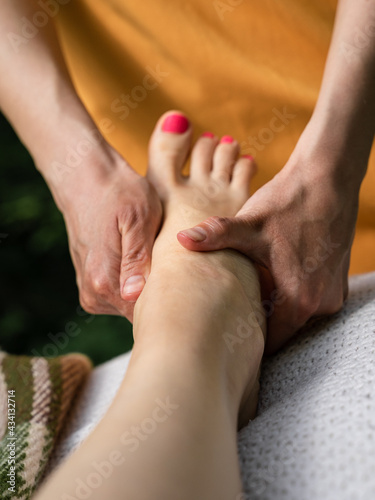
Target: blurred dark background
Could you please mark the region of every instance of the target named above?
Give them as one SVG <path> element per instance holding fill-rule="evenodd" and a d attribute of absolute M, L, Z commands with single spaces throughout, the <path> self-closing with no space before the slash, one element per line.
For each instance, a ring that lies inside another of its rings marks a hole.
<path fill-rule="evenodd" d="M 133 343 L 131 325 L 125 318 L 109 316 L 93 316 L 80 309 L 73 265 L 70 258 L 64 222 L 42 177 L 36 169 L 30 156 L 0 112 L 0 346 L 3 350 L 15 354 L 54 356 L 70 352 L 81 352 L 87 354 L 96 365 L 130 349 Z"/>

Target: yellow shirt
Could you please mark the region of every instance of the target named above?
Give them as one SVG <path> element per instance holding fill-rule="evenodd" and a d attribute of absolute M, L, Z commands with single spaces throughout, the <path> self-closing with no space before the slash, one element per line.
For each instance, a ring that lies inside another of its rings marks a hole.
<path fill-rule="evenodd" d="M 337 0 L 215 0 L 207 2 L 199 0 L 75 0 L 61 7 L 56 19 L 63 49 L 75 86 L 84 103 L 106 138 L 129 162 L 139 172 L 144 174 L 147 167 L 147 143 L 157 119 L 165 111 L 176 108 L 185 112 L 193 124 L 196 138 L 204 131 L 211 131 L 218 135 L 231 134 L 241 143 L 242 154 L 253 154 L 259 166 L 259 172 L 252 187 L 256 189 L 271 179 L 286 163 L 311 115 L 318 95 L 335 16 Z M 373 148 L 369 169 L 361 190 L 359 217 L 352 253 L 351 274 L 375 270 L 375 152 Z"/>

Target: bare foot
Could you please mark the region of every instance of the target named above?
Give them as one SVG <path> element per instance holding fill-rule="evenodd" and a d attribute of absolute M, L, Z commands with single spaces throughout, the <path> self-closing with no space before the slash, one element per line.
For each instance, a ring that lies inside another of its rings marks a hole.
<path fill-rule="evenodd" d="M 214 358 L 219 361 L 217 369 L 225 370 L 227 378 L 226 384 L 239 412 L 238 426 L 246 424 L 249 419 L 255 417 L 258 389 L 258 371 L 264 343 L 265 327 L 257 273 L 250 260 L 234 250 L 201 253 L 190 252 L 181 246 L 176 237 L 179 231 L 192 226 L 210 216 L 234 216 L 248 198 L 250 181 L 255 172 L 255 166 L 250 157 L 238 158 L 239 144 L 228 135 L 221 139 L 206 134 L 199 139 L 192 150 L 189 178 L 180 174 L 190 152 L 191 126 L 180 112 L 169 112 L 160 119 L 150 140 L 148 177 L 155 187 L 164 205 L 164 222 L 154 247 L 150 277 L 136 305 L 135 320 L 145 318 L 141 308 L 148 307 L 147 320 L 165 333 L 166 342 L 172 342 L 174 325 L 176 331 L 181 331 L 181 323 L 189 338 L 216 369 Z M 166 301 L 161 312 L 160 301 L 155 298 L 157 294 L 164 294 Z M 185 305 L 185 312 L 181 314 L 181 300 Z M 178 129 L 178 133 L 167 130 L 174 127 Z M 135 331 L 135 342 L 140 342 Z M 147 331 L 140 326 L 137 331 Z"/>

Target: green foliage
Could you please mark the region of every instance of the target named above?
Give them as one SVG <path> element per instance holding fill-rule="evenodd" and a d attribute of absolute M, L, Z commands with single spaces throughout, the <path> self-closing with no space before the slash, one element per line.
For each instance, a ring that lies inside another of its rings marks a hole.
<path fill-rule="evenodd" d="M 91 316 L 80 309 L 74 270 L 69 253 L 64 222 L 41 175 L 37 172 L 31 158 L 3 116 L 0 115 L 0 309 L 0 347 L 13 354 L 28 354 L 55 355 L 70 352 L 85 352 L 96 365 L 132 348 L 131 324 L 124 318 L 107 316 Z"/>

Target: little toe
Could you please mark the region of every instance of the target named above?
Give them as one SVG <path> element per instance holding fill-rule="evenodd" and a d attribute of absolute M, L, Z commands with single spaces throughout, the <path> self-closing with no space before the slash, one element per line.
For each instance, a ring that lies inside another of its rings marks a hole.
<path fill-rule="evenodd" d="M 212 169 L 214 151 L 218 143 L 218 139 L 215 135 L 210 132 L 205 132 L 197 141 L 192 150 L 191 156 L 190 171 L 190 177 L 193 179 L 197 179 L 199 180 L 209 175 Z"/>
<path fill-rule="evenodd" d="M 192 128 L 189 121 L 183 113 L 179 111 L 171 111 L 166 113 L 159 119 L 153 132 L 149 144 L 149 163 L 147 175 L 148 179 L 154 184 L 157 189 L 161 189 L 173 185 L 181 179 L 181 171 L 185 163 L 188 156 L 191 144 L 191 138 Z"/>
<path fill-rule="evenodd" d="M 212 175 L 214 178 L 223 182 L 229 183 L 231 179 L 233 168 L 238 157 L 239 151 L 239 146 L 238 142 L 234 140 L 231 136 L 223 136 L 220 141 L 214 152 Z"/>

